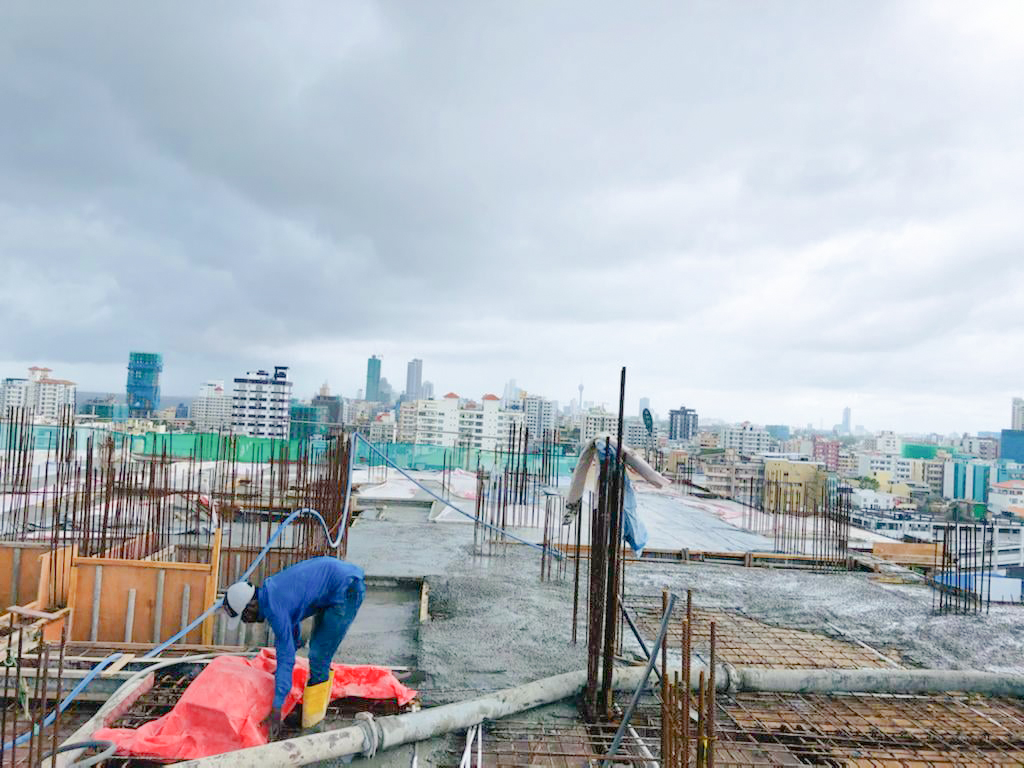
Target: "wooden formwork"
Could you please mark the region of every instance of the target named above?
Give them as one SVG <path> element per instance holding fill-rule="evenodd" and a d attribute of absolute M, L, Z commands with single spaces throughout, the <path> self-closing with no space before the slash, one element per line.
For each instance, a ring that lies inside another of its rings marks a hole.
<path fill-rule="evenodd" d="M 71 564 L 78 551 L 77 543 L 52 549 L 48 542 L 20 542 L 6 541 L 0 543 L 0 606 L 19 605 L 39 610 L 66 606 Z"/>
<path fill-rule="evenodd" d="M 216 600 L 219 570 L 218 566 L 221 534 L 219 528 L 214 537 L 213 555 L 208 563 L 197 563 L 94 557 L 75 557 L 71 571 L 69 601 L 72 641 L 113 642 L 163 642 L 191 623 Z M 213 617 L 181 639 L 182 643 L 212 644 Z"/>
<path fill-rule="evenodd" d="M 219 550 L 218 589 L 224 589 L 240 579 L 245 570 L 261 551 L 259 547 L 237 547 L 221 546 Z M 295 550 L 271 548 L 258 568 L 249 578 L 254 583 L 259 584 L 268 576 L 278 572 L 302 559 Z M 188 544 L 176 546 L 181 559 L 190 562 L 209 562 L 212 557 L 210 547 Z"/>
<path fill-rule="evenodd" d="M 944 548 L 941 542 L 925 543 L 881 542 L 875 542 L 872 547 L 872 554 L 876 557 L 905 566 L 915 566 L 927 568 L 933 568 L 937 565 L 941 567 L 943 562 Z"/>

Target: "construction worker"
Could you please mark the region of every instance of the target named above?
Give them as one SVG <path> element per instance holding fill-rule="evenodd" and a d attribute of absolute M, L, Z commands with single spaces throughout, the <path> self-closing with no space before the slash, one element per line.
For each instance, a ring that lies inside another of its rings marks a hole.
<path fill-rule="evenodd" d="M 237 582 L 227 589 L 223 607 L 228 616 L 228 630 L 236 628 L 239 622 L 253 623 L 267 621 L 274 633 L 276 653 L 275 691 L 271 711 L 267 719 L 270 742 L 278 737 L 281 727 L 281 711 L 285 698 L 292 687 L 292 675 L 296 650 L 302 645 L 300 625 L 305 618 L 315 617 L 309 644 L 310 677 L 303 694 L 302 728 L 312 728 L 324 719 L 334 675 L 329 665 L 357 613 L 365 595 L 364 571 L 357 566 L 332 557 L 316 557 L 295 564 L 267 578 L 259 588 L 245 582 Z"/>

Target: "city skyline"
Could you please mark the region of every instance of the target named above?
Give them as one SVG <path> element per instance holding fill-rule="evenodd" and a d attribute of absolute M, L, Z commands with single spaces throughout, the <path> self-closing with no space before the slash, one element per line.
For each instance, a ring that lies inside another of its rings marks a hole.
<path fill-rule="evenodd" d="M 783 424 L 797 428 L 811 427 L 828 431 L 842 424 L 845 409 L 849 408 L 857 416 L 851 424 L 852 430 L 862 426 L 869 432 L 891 430 L 906 434 L 973 434 L 1010 428 L 1012 422 L 1011 407 L 1015 395 L 1006 399 L 1001 408 L 1002 420 L 997 415 L 993 424 L 948 429 L 929 426 L 927 421 L 922 427 L 902 427 L 897 424 L 876 423 L 869 417 L 863 417 L 863 410 L 847 404 L 838 407 L 834 413 L 826 410 L 819 411 L 817 420 L 808 415 L 790 420 L 780 417 L 752 415 L 753 409 L 738 405 L 736 414 L 705 409 L 698 398 L 689 398 L 704 421 L 735 423 L 749 422 L 762 425 Z M 351 374 L 346 377 L 317 376 L 316 369 L 302 379 L 294 366 L 289 367 L 296 385 L 295 397 L 306 400 L 313 397 L 325 381 L 329 383 L 332 393 L 353 399 L 360 390 L 364 392 L 366 366 L 372 355 L 360 358 L 361 374 Z M 232 380 L 240 371 L 229 371 L 223 375 L 206 377 L 189 386 L 161 384 L 169 403 L 176 398 L 187 398 L 207 380 Z M 480 390 L 443 384 L 434 394 L 438 397 L 451 390 L 468 399 L 477 399 L 488 393 L 500 395 L 505 385 L 494 378 L 489 387 L 486 383 Z M 669 411 L 679 406 L 678 397 L 673 401 L 670 395 L 664 398 L 637 395 L 636 403 L 641 399 L 650 401 L 652 411 L 661 421 L 667 421 Z M 557 401 L 562 408 L 575 401 L 579 384 L 573 387 L 569 397 L 536 388 L 521 387 L 524 391 Z M 420 358 L 407 358 L 403 361 L 391 361 L 391 368 L 383 355 L 376 355 L 381 365 L 380 374 L 383 380 L 391 369 L 397 380 L 399 368 L 407 371 L 409 363 L 416 359 L 421 365 L 425 362 Z M 604 407 L 611 412 L 617 411 L 617 396 L 603 400 L 592 399 L 591 393 L 600 386 L 586 386 L 586 401 Z M 117 393 L 117 387 L 97 386 L 76 381 L 79 391 Z M 174 377 L 172 369 L 166 369 L 161 381 L 181 381 L 180 377 Z M 631 395 L 627 392 L 626 418 L 634 418 L 638 415 L 632 412 L 630 404 Z M 627 371 L 627 390 L 632 386 Z M 438 368 L 428 360 L 431 370 Z M 0 379 L 4 376 L 4 370 L 0 367 Z M 338 382 L 349 381 L 351 387 Z M 513 380 L 522 381 L 517 377 L 509 377 Z M 848 402 L 859 402 L 856 397 Z M 124 377 L 123 366 L 119 376 Z"/>
<path fill-rule="evenodd" d="M 287 362 L 305 392 L 327 378 L 338 391 L 356 392 L 369 354 L 382 354 L 388 380 L 399 389 L 408 359 L 423 358 L 438 391 L 492 392 L 513 375 L 528 389 L 568 403 L 583 380 L 588 401 L 616 404 L 618 367 L 629 368 L 629 410 L 642 394 L 660 414 L 684 401 L 714 418 L 834 426 L 848 404 L 864 426 L 905 431 L 971 432 L 1005 426 L 1008 400 L 1024 390 L 1024 361 L 1011 353 L 1024 344 L 1017 300 L 1024 286 L 1020 129 L 1024 116 L 1020 3 L 911 3 L 668 5 L 643 9 L 601 2 L 503 8 L 501 21 L 474 2 L 444 6 L 313 3 L 292 7 L 104 5 L 55 11 L 45 4 L 7 4 L 0 8 L 0 102 L 5 106 L 0 141 L 0 325 L 11 330 L 0 347 L 0 370 L 16 376 L 29 365 L 49 365 L 87 389 L 118 390 L 128 349 L 158 350 L 164 357 L 163 391 L 189 393 L 208 378 L 229 379 L 268 360 Z"/>

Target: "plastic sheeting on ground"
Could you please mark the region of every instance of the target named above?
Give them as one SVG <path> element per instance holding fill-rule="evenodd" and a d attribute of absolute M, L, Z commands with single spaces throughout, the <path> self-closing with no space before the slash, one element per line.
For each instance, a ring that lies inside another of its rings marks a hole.
<path fill-rule="evenodd" d="M 95 732 L 92 738 L 112 741 L 118 745 L 117 754 L 162 760 L 179 760 L 199 758 L 268 743 L 266 729 L 260 724 L 269 713 L 273 697 L 276 660 L 273 650 L 263 649 L 257 657 L 249 659 L 238 656 L 219 656 L 208 664 L 188 687 L 169 713 L 136 729 L 104 728 Z M 416 697 L 416 692 L 402 685 L 389 670 L 381 667 L 332 664 L 335 674 L 330 699 L 351 698 L 394 700 L 402 707 Z M 308 659 L 297 657 L 293 673 L 292 688 L 281 709 L 286 717 L 300 702 L 309 674 Z"/>

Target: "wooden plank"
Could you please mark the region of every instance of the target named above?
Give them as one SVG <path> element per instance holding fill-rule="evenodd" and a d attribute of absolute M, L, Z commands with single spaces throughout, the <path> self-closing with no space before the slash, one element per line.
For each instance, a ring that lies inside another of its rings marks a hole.
<path fill-rule="evenodd" d="M 37 619 L 42 619 L 48 621 L 52 621 L 60 618 L 61 613 L 52 613 L 34 609 L 26 606 L 9 606 L 6 611 L 19 615 Z"/>
<path fill-rule="evenodd" d="M 219 526 L 215 533 L 210 564 L 210 571 L 205 583 L 205 594 L 203 599 L 204 611 L 213 607 L 216 598 L 219 574 L 219 567 L 222 538 L 222 530 Z M 201 643 L 206 644 L 212 644 L 215 619 L 215 615 L 211 614 L 203 623 L 201 629 Z"/>
<path fill-rule="evenodd" d="M 212 568 L 211 564 L 165 562 L 110 558 L 74 557 L 74 565 L 90 566 L 124 566 L 144 568 L 202 572 L 209 572 Z"/>
<path fill-rule="evenodd" d="M 126 653 L 101 673 L 101 677 L 112 677 L 122 670 L 125 666 L 136 658 L 136 655 L 132 653 Z"/>

